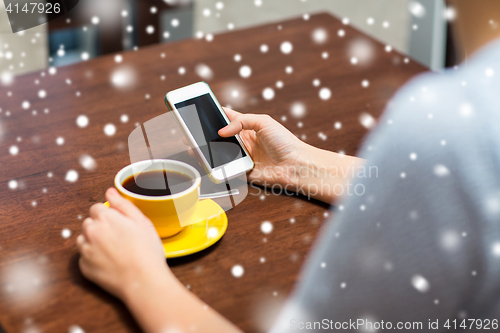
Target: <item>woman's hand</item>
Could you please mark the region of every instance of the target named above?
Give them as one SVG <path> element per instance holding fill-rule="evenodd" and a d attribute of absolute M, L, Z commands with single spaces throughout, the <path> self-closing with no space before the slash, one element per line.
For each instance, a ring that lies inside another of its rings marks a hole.
<path fill-rule="evenodd" d="M 254 169 L 248 174 L 249 182 L 266 186 L 271 186 L 278 183 L 280 186 L 295 185 L 295 175 L 291 172 L 298 164 L 299 159 L 301 159 L 310 146 L 300 140 L 286 128 L 268 115 L 247 114 L 243 114 L 227 108 L 223 108 L 231 123 L 218 131 L 219 135 L 223 137 L 228 137 L 239 134 L 251 156 L 255 163 Z"/>
<path fill-rule="evenodd" d="M 300 140 L 282 125 L 267 115 L 244 114 L 225 108 L 224 109 L 231 123 L 218 131 L 221 137 L 228 137 L 239 134 L 255 163 L 255 167 L 248 175 L 248 182 L 270 187 L 276 184 L 286 191 L 290 190 L 325 202 L 330 203 L 338 197 L 349 194 L 352 184 L 352 174 L 364 163 L 361 159 L 354 157 L 341 155 L 314 147 L 305 143 Z"/>
<path fill-rule="evenodd" d="M 111 188 L 106 191 L 106 198 L 110 205 L 110 209 L 101 203 L 95 204 L 90 208 L 90 217 L 84 220 L 82 234 L 77 237 L 77 246 L 80 253 L 79 267 L 84 276 L 117 297 L 125 301 L 128 294 L 131 290 L 149 282 L 152 277 L 159 278 L 172 275 L 166 264 L 164 252 L 162 243 L 151 221 L 134 205 L 128 200 L 120 196 L 116 189 Z"/>
<path fill-rule="evenodd" d="M 77 237 L 77 245 L 81 255 L 79 265 L 83 275 L 123 301 L 146 333 L 165 332 L 189 332 L 195 327 L 202 328 L 202 332 L 241 332 L 240 330 L 188 291 L 180 281 L 176 279 L 166 264 L 162 243 L 151 221 L 130 201 L 120 196 L 116 189 L 110 187 L 105 194 L 110 205 L 110 209 L 99 202 L 90 208 L 90 217 L 83 222 L 83 233 Z"/>

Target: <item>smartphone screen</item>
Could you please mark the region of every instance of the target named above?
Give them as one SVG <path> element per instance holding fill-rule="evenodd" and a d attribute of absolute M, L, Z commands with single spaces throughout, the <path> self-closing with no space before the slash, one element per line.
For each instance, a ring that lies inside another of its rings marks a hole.
<path fill-rule="evenodd" d="M 175 104 L 176 108 L 198 145 L 202 153 L 213 169 L 231 162 L 246 155 L 236 137 L 223 138 L 217 134 L 220 129 L 228 124 L 220 112 L 210 94 L 208 93 L 197 97 Z"/>

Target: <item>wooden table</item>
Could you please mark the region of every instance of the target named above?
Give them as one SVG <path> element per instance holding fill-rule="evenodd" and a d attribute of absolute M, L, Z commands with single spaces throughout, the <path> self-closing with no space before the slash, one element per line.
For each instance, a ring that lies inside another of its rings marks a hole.
<path fill-rule="evenodd" d="M 128 332 L 140 330 L 122 303 L 84 279 L 78 270 L 75 240 L 90 205 L 103 200 L 105 190 L 112 185 L 115 173 L 130 162 L 126 139 L 136 125 L 166 112 L 163 97 L 165 92 L 200 80 L 194 68 L 199 64 L 206 64 L 213 72 L 213 78 L 207 80 L 222 103 L 244 112 L 269 113 L 307 142 L 325 149 L 355 154 L 367 129 L 358 120 L 362 112 L 378 117 L 392 94 L 410 78 L 426 69 L 395 52 L 326 13 L 214 36 L 213 40 L 189 40 L 174 44 L 153 46 L 122 54 L 123 62 L 116 63 L 113 55 L 57 69 L 56 73 L 45 71 L 17 77 L 11 86 L 1 88 L 0 199 L 0 321 L 8 333 L 35 327 L 44 332 L 66 332 L 74 324 L 89 332 Z M 169 262 L 175 275 L 198 296 L 245 331 L 262 332 L 271 324 L 276 313 L 297 280 L 300 268 L 322 223 L 328 216 L 329 206 L 300 196 L 274 195 L 267 190 L 263 197 L 250 188 L 249 195 L 239 206 L 228 212 L 229 226 L 226 234 L 215 246 L 201 253 Z M 129 66 L 136 71 L 135 86 L 118 90 L 110 82 L 111 73 L 120 66 Z M 86 170 L 78 163 L 82 153 L 92 156 L 98 167 L 93 171 Z M 307 114 L 299 120 L 289 112 L 295 102 L 303 103 Z M 260 231 L 262 221 L 271 221 L 275 229 L 267 236 Z M 244 266 L 244 275 L 239 278 L 232 277 L 231 268 L 237 264 Z M 249 65 L 253 72 L 247 79 L 239 76 L 239 67 Z M 87 115 L 89 125 L 80 129 L 75 121 L 79 115 Z M 286 41 L 292 42 L 293 51 L 287 55 L 280 51 L 280 45 Z M 270 100 L 263 99 L 262 92 L 265 87 L 272 87 L 276 95 Z M 116 134 L 106 136 L 102 128 L 109 123 L 116 125 Z M 322 87 L 330 88 L 331 97 L 324 101 L 318 96 Z M 65 181 L 68 170 L 74 170 L 79 174 L 76 182 Z M 320 45 L 312 39 L 314 30 L 318 38 L 326 31 L 328 39 Z M 46 98 L 38 98 L 39 90 L 46 90 Z M 121 123 L 120 117 L 128 114 L 129 122 Z M 265 54 L 259 49 L 264 43 L 269 47 Z M 55 142 L 60 136 L 65 140 L 61 146 Z M 185 75 L 178 74 L 179 67 L 184 67 Z M 294 72 L 286 73 L 286 66 L 291 66 Z M 319 87 L 312 84 L 315 78 L 320 81 Z M 368 80 L 368 87 L 362 87 L 362 80 Z M 234 60 L 236 53 L 242 57 L 239 62 Z M 336 121 L 341 123 L 341 129 L 334 128 Z M 353 51 L 358 63 L 352 64 Z M 369 53 L 355 54 L 359 49 Z"/>

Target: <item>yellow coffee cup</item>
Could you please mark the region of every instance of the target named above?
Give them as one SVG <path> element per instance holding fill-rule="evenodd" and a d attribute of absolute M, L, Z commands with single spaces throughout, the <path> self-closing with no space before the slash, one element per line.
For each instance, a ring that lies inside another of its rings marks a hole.
<path fill-rule="evenodd" d="M 180 232 L 186 225 L 190 224 L 190 219 L 192 218 L 199 200 L 199 190 L 201 182 L 201 177 L 199 172 L 192 166 L 183 162 L 165 159 L 156 159 L 137 162 L 127 166 L 120 170 L 116 175 L 114 180 L 114 184 L 119 193 L 124 197 L 136 205 L 152 222 L 160 237 L 164 238 L 172 236 Z M 184 174 L 192 180 L 192 185 L 188 188 L 182 191 L 168 195 L 156 196 L 145 195 L 132 192 L 126 189 L 122 184 L 130 177 L 135 176 L 147 171 L 164 171 L 169 172 L 176 172 Z"/>

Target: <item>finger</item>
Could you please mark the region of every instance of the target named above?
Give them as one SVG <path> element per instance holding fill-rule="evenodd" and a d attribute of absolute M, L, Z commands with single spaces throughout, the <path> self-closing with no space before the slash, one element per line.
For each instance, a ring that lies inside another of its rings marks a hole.
<path fill-rule="evenodd" d="M 96 203 L 90 207 L 89 212 L 90 217 L 94 218 L 95 219 L 97 218 L 99 214 L 105 210 L 110 209 L 107 207 L 102 203 Z"/>
<path fill-rule="evenodd" d="M 92 218 L 87 218 L 83 221 L 82 226 L 82 232 L 84 236 L 87 241 L 90 241 L 91 237 L 91 233 L 90 230 L 95 222 L 94 221 Z"/>
<path fill-rule="evenodd" d="M 110 207 L 115 209 L 119 212 L 129 217 L 134 220 L 139 221 L 147 221 L 147 218 L 145 216 L 132 202 L 121 196 L 115 188 L 109 188 L 106 192 L 106 198 L 110 204 Z"/>
<path fill-rule="evenodd" d="M 76 244 L 79 249 L 82 247 L 82 246 L 86 241 L 85 235 L 81 234 L 77 236 L 76 240 Z"/>
<path fill-rule="evenodd" d="M 257 132 L 265 127 L 273 119 L 267 115 L 245 114 L 237 114 L 233 119 L 230 124 L 219 130 L 218 134 L 223 137 L 228 137 L 233 136 L 237 134 L 243 130 L 253 130 Z"/>
<path fill-rule="evenodd" d="M 226 107 L 222 107 L 230 121 L 232 121 L 233 118 L 237 116 L 235 115 L 242 114 L 238 112 Z"/>
<path fill-rule="evenodd" d="M 190 146 L 190 144 L 185 136 L 183 134 L 182 139 L 183 144 L 188 145 L 186 146 Z"/>
<path fill-rule="evenodd" d="M 77 248 L 80 254 L 83 255 L 88 255 L 88 249 L 90 245 L 89 244 L 86 240 L 85 236 L 83 234 L 79 234 L 76 240 L 76 242 Z"/>
<path fill-rule="evenodd" d="M 79 268 L 83 276 L 84 276 L 89 279 L 91 279 L 91 276 L 92 270 L 90 266 L 86 260 L 81 256 L 80 256 L 78 264 L 79 264 Z"/>

